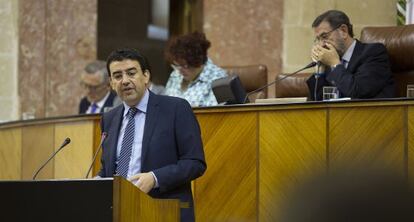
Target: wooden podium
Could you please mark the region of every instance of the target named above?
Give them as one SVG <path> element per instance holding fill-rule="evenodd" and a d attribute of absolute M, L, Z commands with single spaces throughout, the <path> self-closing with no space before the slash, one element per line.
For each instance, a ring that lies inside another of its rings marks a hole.
<path fill-rule="evenodd" d="M 118 222 L 129 221 L 179 221 L 180 217 L 179 200 L 169 200 L 153 199 L 141 191 L 128 181 L 119 177 L 94 180 L 89 179 L 77 180 L 51 180 L 29 181 L 0 181 L 0 211 L 2 215 L 2 221 L 94 221 L 107 222 L 114 221 Z"/>

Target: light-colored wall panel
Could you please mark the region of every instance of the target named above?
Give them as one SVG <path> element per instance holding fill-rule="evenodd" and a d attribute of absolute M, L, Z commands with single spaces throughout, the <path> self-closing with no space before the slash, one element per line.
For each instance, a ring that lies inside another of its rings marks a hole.
<path fill-rule="evenodd" d="M 19 1 L 13 0 L 0 0 L 0 28 L 1 32 L 0 39 L 0 71 L 1 75 L 0 82 L 0 107 L 3 107 L 0 111 L 0 122 L 3 122 L 18 119 L 19 100 L 17 87 L 18 83 L 18 31 L 18 11 Z"/>
<path fill-rule="evenodd" d="M 311 110 L 277 111 L 260 113 L 260 128 L 259 132 L 260 153 L 259 158 L 260 162 L 259 183 L 259 221 L 275 221 L 278 216 L 279 212 L 277 211 L 285 201 L 285 196 L 294 185 L 308 175 L 315 173 L 315 170 L 323 170 L 326 166 L 326 110 Z"/>
<path fill-rule="evenodd" d="M 94 130 L 94 121 L 81 121 L 79 122 L 72 122 L 62 123 L 56 124 L 55 129 L 55 148 L 56 150 L 68 136 L 71 140 L 71 143 L 66 147 L 56 156 L 54 164 L 55 178 L 81 178 L 85 177 L 88 168 L 91 163 L 92 157 Z"/>
<path fill-rule="evenodd" d="M 32 179 L 33 175 L 46 160 L 53 154 L 54 150 L 54 124 L 43 124 L 41 125 L 36 125 L 23 127 L 22 130 L 23 135 L 22 142 L 22 179 Z M 38 173 L 37 179 L 48 179 L 53 178 L 54 174 L 54 169 L 53 165 L 54 161 L 53 159 Z"/>
<path fill-rule="evenodd" d="M 0 179 L 16 180 L 21 178 L 21 149 L 22 145 L 21 142 L 22 136 L 22 132 L 21 128 L 11 128 L 7 129 L 1 129 L 0 132 Z"/>
<path fill-rule="evenodd" d="M 365 164 L 369 163 L 378 164 L 382 166 L 388 166 L 397 167 L 402 170 L 405 165 L 404 152 L 405 145 L 404 140 L 405 122 L 404 107 L 367 107 L 363 109 L 357 108 L 335 108 L 330 110 L 330 117 L 329 130 L 330 134 L 329 155 L 330 167 L 334 168 L 344 163 L 348 164 L 352 161 Z"/>
<path fill-rule="evenodd" d="M 197 114 L 197 118 L 201 126 L 205 155 L 207 163 L 207 171 L 202 177 L 196 180 L 194 189 L 196 217 L 197 221 L 255 221 L 257 212 L 256 213 L 257 199 L 256 191 L 257 155 L 257 114 L 253 112 L 247 113 L 245 112 L 235 113 Z"/>

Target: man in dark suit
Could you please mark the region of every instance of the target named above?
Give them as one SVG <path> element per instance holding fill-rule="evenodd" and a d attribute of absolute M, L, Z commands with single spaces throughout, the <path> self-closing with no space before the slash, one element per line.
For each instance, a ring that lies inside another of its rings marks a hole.
<path fill-rule="evenodd" d="M 116 91 L 123 102 L 123 104 L 102 115 L 101 130 L 109 135 L 103 144 L 102 167 L 99 173 L 99 177 L 110 177 L 116 174 L 123 176 L 132 182 L 144 192 L 155 198 L 179 199 L 182 203 L 181 214 L 181 221 L 194 221 L 193 199 L 191 189 L 191 181 L 201 176 L 206 168 L 199 126 L 190 106 L 184 99 L 157 95 L 148 90 L 148 86 L 151 73 L 146 58 L 133 49 L 121 49 L 111 53 L 106 62 L 112 88 Z"/>
<path fill-rule="evenodd" d="M 315 44 L 312 49 L 312 59 L 321 63 L 320 72 L 310 77 L 307 82 L 311 100 L 322 100 L 322 91 L 324 86 L 336 86 L 339 92 L 339 97 L 346 97 L 362 99 L 371 98 L 385 98 L 394 97 L 395 91 L 394 81 L 392 75 L 389 60 L 386 49 L 381 43 L 369 44 L 364 44 L 353 38 L 353 30 L 348 17 L 343 11 L 331 10 L 322 14 L 316 18 L 312 25 L 315 35 Z"/>
<path fill-rule="evenodd" d="M 109 83 L 109 78 L 106 69 L 106 63 L 103 61 L 95 61 L 90 63 L 85 67 L 84 72 L 81 76 L 81 85 L 85 92 L 86 96 L 82 98 L 79 104 L 79 114 L 85 114 L 101 113 L 105 111 L 105 108 L 109 108 L 115 105 L 119 105 L 119 101 L 117 104 L 117 97 L 115 92 L 111 90 Z"/>

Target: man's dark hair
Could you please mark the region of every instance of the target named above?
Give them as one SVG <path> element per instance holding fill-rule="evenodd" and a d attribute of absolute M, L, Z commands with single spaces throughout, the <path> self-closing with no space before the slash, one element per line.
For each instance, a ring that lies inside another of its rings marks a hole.
<path fill-rule="evenodd" d="M 321 23 L 325 21 L 328 22 L 333 29 L 338 28 L 343 24 L 345 24 L 348 28 L 348 34 L 352 37 L 354 37 L 353 28 L 352 24 L 350 22 L 349 18 L 344 12 L 337 10 L 329 10 L 320 15 L 316 18 L 312 24 L 312 28 L 318 27 Z"/>
<path fill-rule="evenodd" d="M 136 61 L 140 64 L 142 71 L 143 72 L 147 71 L 151 73 L 151 69 L 149 64 L 145 56 L 144 56 L 136 50 L 132 48 L 121 48 L 123 49 L 118 49 L 114 51 L 108 56 L 106 64 L 107 69 L 109 77 L 111 76 L 110 68 L 109 67 L 112 62 L 116 61 L 131 60 Z"/>

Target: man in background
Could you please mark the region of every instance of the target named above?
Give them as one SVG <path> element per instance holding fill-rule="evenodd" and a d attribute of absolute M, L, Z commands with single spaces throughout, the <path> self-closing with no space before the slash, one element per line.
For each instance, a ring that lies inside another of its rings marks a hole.
<path fill-rule="evenodd" d="M 339 97 L 347 97 L 360 99 L 375 98 L 385 98 L 394 97 L 395 91 L 394 81 L 391 72 L 389 60 L 385 46 L 379 43 L 367 44 L 361 42 L 353 38 L 353 28 L 348 17 L 344 12 L 335 10 L 329 10 L 316 18 L 312 25 L 315 35 L 315 43 L 312 49 L 311 56 L 313 60 L 320 62 L 324 72 L 320 72 L 322 75 L 314 75 L 307 80 L 311 100 L 322 100 L 322 91 L 324 86 L 336 86 L 339 92 Z"/>
<path fill-rule="evenodd" d="M 81 76 L 81 85 L 85 93 L 85 97 L 82 98 L 79 105 L 79 114 L 89 114 L 100 113 L 104 112 L 107 107 L 109 108 L 119 104 L 114 104 L 114 101 L 117 97 L 115 92 L 111 90 L 109 82 L 109 77 L 106 70 L 106 63 L 103 61 L 94 61 L 86 66 Z"/>

